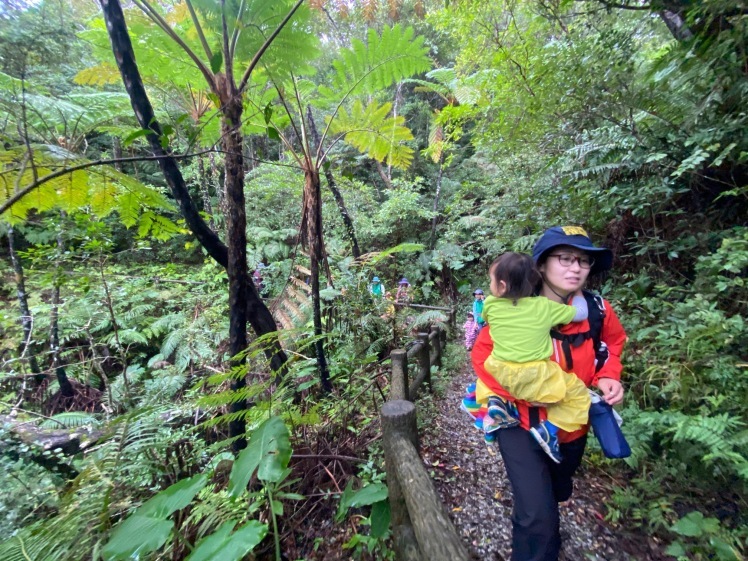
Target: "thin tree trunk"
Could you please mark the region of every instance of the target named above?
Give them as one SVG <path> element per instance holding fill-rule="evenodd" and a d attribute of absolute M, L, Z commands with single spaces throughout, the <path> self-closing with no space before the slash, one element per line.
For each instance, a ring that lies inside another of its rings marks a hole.
<path fill-rule="evenodd" d="M 121 142 L 119 137 L 115 136 L 113 138 L 113 157 L 116 159 L 120 159 L 123 157 L 122 148 Z M 115 162 L 114 166 L 117 172 L 123 172 L 122 162 Z"/>
<path fill-rule="evenodd" d="M 319 173 L 315 171 L 305 171 L 305 190 L 307 199 L 305 207 L 308 244 L 310 248 L 310 264 L 313 308 L 313 319 L 315 340 L 315 349 L 320 380 L 324 392 L 332 392 L 328 366 L 326 359 L 322 337 L 323 332 L 322 327 L 319 270 L 320 262 L 323 258 L 321 198 L 321 183 Z"/>
<path fill-rule="evenodd" d="M 324 166 L 325 161 L 321 161 L 328 185 L 334 196 L 342 218 L 352 247 L 352 251 L 354 258 L 358 258 L 361 254 L 355 232 L 353 222 L 348 212 L 342 195 L 335 183 L 334 177 L 329 166 Z M 313 118 L 311 107 L 308 107 L 307 118 L 313 141 L 313 151 L 316 152 L 320 145 L 321 140 Z"/>
<path fill-rule="evenodd" d="M 209 189 L 209 183 L 205 167 L 204 157 L 202 154 L 197 156 L 199 183 L 199 187 L 203 202 L 203 208 L 208 217 L 210 230 L 216 231 Z M 201 151 L 200 147 L 198 147 L 198 151 Z"/>
<path fill-rule="evenodd" d="M 17 297 L 21 314 L 21 322 L 23 333 L 23 338 L 20 351 L 22 359 L 26 357 L 30 370 L 35 376 L 35 380 L 39 384 L 44 380 L 44 376 L 41 372 L 36 359 L 31 343 L 33 321 L 28 304 L 28 295 L 25 288 L 25 277 L 23 267 L 15 249 L 15 241 L 14 228 L 9 225 L 7 234 L 9 245 L 9 253 L 15 277 Z"/>
<path fill-rule="evenodd" d="M 225 193 L 228 204 L 227 227 L 229 298 L 229 350 L 232 357 L 232 368 L 243 368 L 246 363 L 244 358 L 235 358 L 246 349 L 247 300 L 246 291 L 251 280 L 247 272 L 246 239 L 246 215 L 244 191 L 244 174 L 242 146 L 241 117 L 243 109 L 241 99 L 230 81 L 226 81 L 226 90 L 221 100 L 222 115 L 222 145 L 225 155 Z M 243 416 L 229 422 L 229 436 L 235 438 L 232 444 L 235 452 L 246 447 L 246 422 Z M 232 378 L 231 387 L 232 391 L 240 391 L 246 387 L 246 374 Z M 247 408 L 246 398 L 232 402 L 231 413 L 240 413 Z"/>
<path fill-rule="evenodd" d="M 105 295 L 105 303 L 109 314 L 109 318 L 111 322 L 114 338 L 121 363 L 123 381 L 124 385 L 125 399 L 128 401 L 131 393 L 127 373 L 128 363 L 126 350 L 119 337 L 119 328 L 113 306 L 113 302 L 107 281 L 106 280 L 104 270 L 104 258 L 100 253 L 98 262 L 100 275 Z"/>
<path fill-rule="evenodd" d="M 438 214 L 437 214 L 440 195 L 443 172 L 443 168 L 441 159 L 440 157 L 439 167 L 436 182 L 436 190 L 433 207 L 433 211 L 434 215 L 432 219 L 432 225 L 429 246 L 430 249 L 434 249 L 436 238 L 436 230 Z"/>
<path fill-rule="evenodd" d="M 66 398 L 71 398 L 76 394 L 66 374 L 65 368 L 61 365 L 60 360 L 59 325 L 59 312 L 61 281 L 60 260 L 64 250 L 64 245 L 62 237 L 63 223 L 66 214 L 62 211 L 60 215 L 61 220 L 57 236 L 57 254 L 55 260 L 55 270 L 52 301 L 52 305 L 50 313 L 50 349 L 52 357 L 52 367 L 56 375 L 60 389 L 61 395 Z"/>
<path fill-rule="evenodd" d="M 385 172 L 382 165 L 380 161 L 375 161 L 376 167 L 379 175 L 388 190 L 394 189 L 390 179 Z M 378 198 L 380 203 L 384 202 L 384 198 L 381 190 L 377 185 L 377 190 Z"/>
<path fill-rule="evenodd" d="M 159 159 L 159 165 L 184 218 L 197 239 L 215 261 L 224 267 L 228 268 L 228 248 L 208 226 L 199 214 L 187 190 L 184 179 L 174 158 L 168 157 L 160 143 L 161 129 L 146 93 L 138 70 L 121 6 L 118 0 L 100 0 L 115 58 L 136 116 L 141 127 L 150 129 L 154 133 L 147 136 L 153 154 L 157 156 L 167 156 Z M 259 337 L 263 335 L 279 330 L 267 306 L 263 303 L 253 285 L 250 281 L 246 287 L 247 315 L 249 322 Z M 276 339 L 268 348 L 266 352 L 277 379 L 283 378 L 287 357 Z"/>

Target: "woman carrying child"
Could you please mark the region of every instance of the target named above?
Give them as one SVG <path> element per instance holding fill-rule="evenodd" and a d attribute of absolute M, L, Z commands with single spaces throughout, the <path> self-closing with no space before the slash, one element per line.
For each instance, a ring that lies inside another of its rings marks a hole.
<path fill-rule="evenodd" d="M 492 352 L 484 364 L 485 369 L 513 398 L 532 403 L 547 404 L 548 419 L 531 426 L 529 431 L 541 447 L 555 463 L 561 463 L 557 433 L 559 429 L 571 432 L 580 429 L 587 424 L 590 405 L 590 397 L 586 387 L 578 377 L 564 371 L 557 363 L 549 359 L 552 349 L 550 330 L 557 325 L 587 320 L 588 311 L 585 299 L 581 294 L 573 296 L 573 307 L 547 298 L 533 296 L 541 278 L 531 257 L 523 254 L 509 252 L 504 254 L 492 264 L 489 274 L 491 295 L 486 299 L 483 314 L 488 326 L 493 346 Z M 487 397 L 487 415 L 484 419 L 484 430 L 487 437 L 500 428 L 507 428 L 518 424 L 503 399 L 491 394 L 489 387 L 479 379 L 476 388 L 476 399 L 480 403 Z"/>
<path fill-rule="evenodd" d="M 569 499 L 573 491 L 572 478 L 581 462 L 587 440 L 587 426 L 572 432 L 560 430 L 558 434 L 561 462 L 557 464 L 550 458 L 531 434 L 530 429 L 548 418 L 546 410 L 523 401 L 515 400 L 485 368 L 487 360 L 491 355 L 494 346 L 489 328 L 480 331 L 472 352 L 472 362 L 483 389 L 477 400 L 486 403 L 490 396 L 503 397 L 507 412 L 518 417 L 519 425 L 499 430 L 496 434 L 505 468 L 512 487 L 514 508 L 512 518 L 513 530 L 512 561 L 557 561 L 561 546 L 558 503 Z M 553 339 L 551 359 L 566 372 L 573 373 L 587 387 L 596 386 L 601 392 L 605 401 L 612 405 L 622 402 L 624 391 L 620 379 L 622 368 L 620 357 L 627 336 L 608 301 L 585 292 L 584 297 L 588 305 L 589 319 L 564 325 L 551 331 Z M 612 266 L 612 254 L 608 249 L 596 247 L 581 227 L 554 227 L 546 231 L 534 246 L 533 257 L 542 279 L 539 295 L 555 302 L 566 303 L 583 289 L 589 275 L 604 272 Z"/>

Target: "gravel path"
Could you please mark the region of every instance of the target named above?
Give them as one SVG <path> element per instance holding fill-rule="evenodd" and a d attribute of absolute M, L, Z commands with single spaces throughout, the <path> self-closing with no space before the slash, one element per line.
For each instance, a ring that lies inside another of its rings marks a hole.
<path fill-rule="evenodd" d="M 450 381 L 443 397 L 435 400 L 433 406 L 436 410 L 435 421 L 422 429 L 421 446 L 422 457 L 459 533 L 471 547 L 477 559 L 488 560 L 510 560 L 512 494 L 498 449 L 486 446 L 479 431 L 472 427 L 466 414 L 458 409 L 466 385 L 473 381 L 471 371 L 467 369 Z M 575 490 L 572 499 L 561 506 L 561 531 L 563 543 L 561 561 L 620 561 L 664 559 L 656 552 L 659 548 L 644 536 L 632 536 L 604 521 L 604 498 L 610 494 L 611 484 L 589 469 L 584 462 L 575 480 Z"/>

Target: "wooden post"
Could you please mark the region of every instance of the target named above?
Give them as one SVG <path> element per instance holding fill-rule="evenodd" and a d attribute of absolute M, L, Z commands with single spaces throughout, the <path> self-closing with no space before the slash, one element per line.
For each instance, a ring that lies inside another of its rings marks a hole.
<path fill-rule="evenodd" d="M 434 357 L 433 364 L 441 369 L 442 365 L 442 349 L 443 345 L 441 336 L 442 330 L 437 326 L 431 326 L 431 333 L 436 335 L 433 337 L 434 347 Z"/>
<path fill-rule="evenodd" d="M 455 333 L 456 329 L 456 315 L 457 311 L 455 306 L 452 306 L 449 313 L 449 325 L 451 329 L 453 334 Z"/>
<path fill-rule="evenodd" d="M 385 402 L 381 409 L 380 418 L 383 435 L 383 443 L 385 458 L 385 467 L 391 513 L 391 520 L 397 559 L 422 559 L 419 550 L 401 486 L 397 476 L 396 467 L 398 460 L 393 451 L 397 440 L 406 440 L 418 450 L 417 423 L 415 405 L 409 401 L 399 400 Z"/>
<path fill-rule="evenodd" d="M 391 352 L 390 356 L 392 364 L 391 384 L 390 391 L 389 400 L 409 400 L 408 364 L 407 351 L 400 349 L 396 349 Z"/>
<path fill-rule="evenodd" d="M 430 356 L 429 333 L 425 332 L 419 332 L 418 337 L 422 344 L 421 352 L 419 356 L 419 378 L 428 383 L 430 392 L 432 389 L 431 385 L 430 362 Z"/>

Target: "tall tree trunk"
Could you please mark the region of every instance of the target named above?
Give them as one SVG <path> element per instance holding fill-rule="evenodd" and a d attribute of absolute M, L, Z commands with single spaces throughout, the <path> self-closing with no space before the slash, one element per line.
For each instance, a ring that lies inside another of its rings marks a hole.
<path fill-rule="evenodd" d="M 391 181 L 386 173 L 380 161 L 375 161 L 377 171 L 385 185 L 388 190 L 392 190 L 393 188 Z M 383 194 L 379 186 L 377 184 L 376 189 L 377 187 L 378 202 L 383 203 L 384 199 Z"/>
<path fill-rule="evenodd" d="M 325 161 L 322 161 L 325 176 L 329 187 L 332 192 L 335 199 L 345 226 L 347 234 L 351 243 L 354 258 L 358 258 L 361 254 L 357 240 L 353 223 L 351 218 L 347 210 L 342 194 L 337 187 L 332 173 L 329 166 L 324 166 Z M 321 140 L 313 118 L 311 107 L 308 107 L 307 118 L 313 141 L 313 151 L 316 152 L 320 145 Z"/>
<path fill-rule="evenodd" d="M 203 220 L 189 195 L 184 179 L 174 158 L 167 154 L 160 144 L 161 128 L 155 117 L 140 76 L 121 7 L 118 0 L 100 0 L 115 58 L 140 127 L 154 131 L 147 136 L 153 154 L 160 157 L 158 162 L 173 196 L 179 205 L 181 213 L 193 233 L 212 258 L 222 266 L 228 268 L 228 248 Z M 249 322 L 259 337 L 263 335 L 279 330 L 269 310 L 261 300 L 252 282 L 248 282 L 246 289 L 246 311 Z M 283 376 L 287 359 L 277 339 L 265 350 L 271 365 L 279 380 Z"/>
<path fill-rule="evenodd" d="M 320 380 L 324 392 L 328 392 L 332 390 L 322 337 L 323 332 L 322 327 L 319 273 L 320 262 L 323 258 L 321 198 L 321 183 L 319 173 L 315 170 L 305 170 L 305 187 L 306 203 L 304 207 L 307 231 L 307 240 L 310 250 L 310 264 L 313 308 L 313 319 L 315 340 L 315 349 Z"/>
<path fill-rule="evenodd" d="M 113 156 L 117 161 L 123 157 L 121 139 L 115 135 L 112 139 L 113 145 Z M 115 170 L 119 172 L 123 172 L 122 162 L 118 161 L 114 163 Z"/>
<path fill-rule="evenodd" d="M 66 398 L 72 398 L 75 394 L 73 387 L 68 378 L 65 369 L 60 362 L 59 323 L 59 312 L 61 281 L 60 260 L 64 251 L 64 245 L 62 237 L 63 225 L 65 217 L 65 213 L 61 212 L 60 216 L 61 220 L 57 236 L 57 253 L 55 259 L 55 267 L 53 288 L 52 303 L 50 314 L 50 349 L 52 357 L 52 366 L 59 384 L 61 395 Z"/>
<path fill-rule="evenodd" d="M 222 82 L 225 88 L 221 97 L 222 117 L 222 145 L 225 155 L 225 195 L 228 202 L 227 229 L 229 296 L 229 317 L 230 353 L 233 357 L 232 368 L 243 368 L 247 360 L 235 358 L 247 347 L 246 325 L 247 321 L 247 302 L 246 291 L 251 279 L 247 270 L 246 241 L 246 212 L 244 192 L 244 174 L 242 146 L 241 117 L 243 109 L 241 97 L 228 79 Z M 242 417 L 230 421 L 229 430 L 231 437 L 235 438 L 232 447 L 237 451 L 246 447 L 246 420 Z M 232 378 L 231 387 L 233 391 L 240 391 L 246 387 L 246 375 Z M 246 399 L 232 402 L 231 409 L 232 413 L 239 413 L 245 410 L 247 406 Z"/>
<path fill-rule="evenodd" d="M 209 225 L 210 229 L 214 231 L 216 230 L 213 215 L 212 205 L 210 197 L 210 189 L 209 191 L 210 183 L 205 168 L 204 155 L 200 154 L 197 158 L 199 182 L 199 188 L 203 202 L 203 209 L 208 215 Z M 200 146 L 197 151 L 201 151 Z"/>
<path fill-rule="evenodd" d="M 434 215 L 432 219 L 432 225 L 429 246 L 430 249 L 434 249 L 436 238 L 436 230 L 438 214 L 437 214 L 441 188 L 443 172 L 442 159 L 440 157 L 438 173 L 436 180 L 436 190 L 433 207 L 433 211 Z"/>
<path fill-rule="evenodd" d="M 40 371 L 31 343 L 33 321 L 28 304 L 28 296 L 25 287 L 25 277 L 23 267 L 15 249 L 15 238 L 13 226 L 9 226 L 7 234 L 9 245 L 9 253 L 15 277 L 17 297 L 21 314 L 21 322 L 23 334 L 23 339 L 21 345 L 21 358 L 26 358 L 31 371 L 35 376 L 36 381 L 39 385 L 44 379 L 44 375 Z"/>

